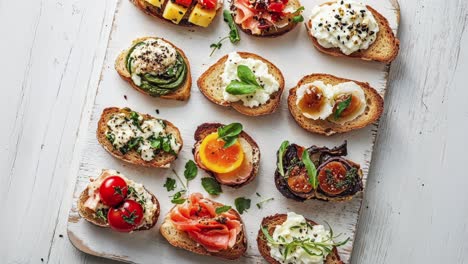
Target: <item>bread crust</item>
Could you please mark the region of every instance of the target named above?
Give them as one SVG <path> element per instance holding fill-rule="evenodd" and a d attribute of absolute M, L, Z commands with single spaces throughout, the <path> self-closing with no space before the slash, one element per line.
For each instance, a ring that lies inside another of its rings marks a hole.
<path fill-rule="evenodd" d="M 235 188 L 240 188 L 246 185 L 255 179 L 258 173 L 260 162 L 260 150 L 257 144 L 246 132 L 242 131 L 239 136 L 246 140 L 252 148 L 253 152 L 252 157 L 252 169 L 248 178 L 244 181 L 240 183 L 230 184 L 224 183 L 218 180 L 215 173 L 207 169 L 201 163 L 198 154 L 198 150 L 204 138 L 210 134 L 217 131 L 219 127 L 223 126 L 223 124 L 217 123 L 204 123 L 197 127 L 194 135 L 195 143 L 192 152 L 194 156 L 194 159 L 198 167 L 199 167 L 212 177 L 216 179 L 220 184 L 228 186 Z"/>
<path fill-rule="evenodd" d="M 184 52 L 179 48 L 169 41 L 163 38 L 155 37 L 147 37 L 149 36 L 136 39 L 133 41 L 131 47 L 121 52 L 117 58 L 115 62 L 115 68 L 121 78 L 126 81 L 136 90 L 143 94 L 151 96 L 146 91 L 135 85 L 127 69 L 126 60 L 128 53 L 132 46 L 139 42 L 149 39 L 153 38 L 160 39 L 168 43 L 174 47 L 181 55 L 187 67 L 187 75 L 185 81 L 181 86 L 170 93 L 165 95 L 157 96 L 160 98 L 166 99 L 170 99 L 182 101 L 186 101 L 190 98 L 190 94 L 192 83 L 191 70 L 189 61 Z"/>
<path fill-rule="evenodd" d="M 89 187 L 86 187 L 80 195 L 77 204 L 79 215 L 87 221 L 99 227 L 108 228 L 109 226 L 108 222 L 101 219 L 95 217 L 95 212 L 88 208 L 84 206 L 85 203 L 89 197 L 88 193 Z M 142 226 L 132 231 L 138 231 L 151 229 L 157 222 L 160 212 L 160 205 L 155 195 L 150 192 L 144 187 L 147 192 L 152 195 L 152 202 L 157 205 L 157 209 L 152 219 L 153 219 L 152 224 L 147 224 Z M 108 171 L 109 170 L 103 170 L 101 176 Z"/>
<path fill-rule="evenodd" d="M 231 248 L 217 252 L 212 252 L 208 251 L 202 246 L 190 238 L 186 232 L 180 231 L 176 229 L 169 217 L 171 212 L 176 206 L 174 206 L 165 218 L 160 228 L 160 233 L 169 243 L 175 247 L 181 248 L 192 252 L 197 254 L 204 255 L 213 256 L 225 259 L 234 260 L 240 258 L 245 252 L 247 248 L 247 240 L 245 230 L 245 226 L 238 212 L 234 209 L 230 209 L 229 212 L 237 216 L 242 225 L 242 229 L 237 238 L 235 245 Z M 210 200 L 215 206 L 222 206 L 223 204 L 219 203 L 207 198 L 204 199 Z"/>
<path fill-rule="evenodd" d="M 96 132 L 98 141 L 104 149 L 117 159 L 124 161 L 131 164 L 148 167 L 161 168 L 170 168 L 170 163 L 174 161 L 177 157 L 171 154 L 163 152 L 158 153 L 153 160 L 149 161 L 143 160 L 138 153 L 134 150 L 130 151 L 124 155 L 112 145 L 106 137 L 107 123 L 111 116 L 118 113 L 123 113 L 128 114 L 132 111 L 128 108 L 123 108 L 111 107 L 103 110 L 101 117 L 98 123 L 97 132 Z M 182 148 L 183 143 L 179 129 L 169 121 L 163 120 L 165 122 L 167 131 L 174 135 L 178 143 L 179 141 L 181 145 L 178 154 Z M 153 119 L 158 119 L 150 115 L 138 113 L 143 117 L 144 120 Z"/>
<path fill-rule="evenodd" d="M 266 242 L 266 238 L 261 229 L 258 231 L 257 242 L 258 248 L 260 253 L 268 263 L 273 264 L 280 264 L 280 262 L 273 258 L 270 254 L 270 248 Z M 277 214 L 263 218 L 261 225 L 266 227 L 270 235 L 272 235 L 275 229 L 276 225 L 280 225 L 285 222 L 287 218 L 287 214 Z M 341 261 L 336 247 L 334 247 L 331 253 L 327 255 L 326 260 L 325 258 L 324 264 L 345 264 Z M 314 221 L 307 219 L 305 220 L 312 225 L 318 225 Z"/>
<path fill-rule="evenodd" d="M 201 75 L 197 81 L 197 84 L 200 90 L 205 97 L 212 102 L 220 106 L 231 107 L 240 113 L 249 116 L 258 116 L 270 114 L 276 111 L 280 103 L 285 83 L 284 78 L 280 70 L 272 63 L 264 58 L 252 53 L 244 52 L 236 52 L 243 58 L 251 58 L 260 60 L 267 64 L 269 71 L 276 79 L 279 83 L 279 90 L 271 95 L 269 101 L 257 107 L 251 108 L 243 105 L 242 101 L 234 102 L 228 102 L 223 99 L 222 81 L 220 76 L 224 69 L 224 63 L 227 61 L 228 55 L 225 55 Z"/>
<path fill-rule="evenodd" d="M 310 20 L 305 23 L 306 28 L 314 46 L 317 49 L 323 53 L 333 56 L 340 57 L 344 57 L 355 58 L 367 61 L 376 61 L 386 63 L 390 63 L 397 57 L 399 50 L 400 42 L 395 36 L 391 28 L 387 19 L 377 11 L 370 6 L 366 5 L 367 9 L 372 13 L 376 20 L 379 26 L 379 31 L 377 37 L 375 41 L 368 49 L 360 51 L 355 52 L 349 55 L 343 54 L 339 48 L 325 48 L 319 44 L 316 38 L 312 36 L 310 30 L 311 26 L 311 22 Z M 381 46 L 386 44 L 390 45 L 390 52 L 381 52 L 382 47 Z M 323 4 L 331 5 L 335 2 L 328 2 Z"/>
<path fill-rule="evenodd" d="M 290 89 L 288 99 L 288 107 L 292 116 L 299 126 L 308 131 L 314 133 L 329 136 L 339 133 L 343 133 L 365 127 L 377 121 L 383 112 L 384 106 L 384 100 L 378 93 L 378 92 L 367 83 L 357 81 L 338 77 L 328 74 L 317 73 L 305 76 L 300 80 L 296 86 Z M 363 90 L 366 96 L 367 107 L 364 113 L 355 119 L 343 124 L 336 124 L 327 120 L 313 120 L 303 116 L 301 111 L 296 104 L 297 97 L 296 92 L 301 85 L 314 82 L 315 81 L 322 81 L 326 84 L 336 85 L 340 83 L 348 82 L 352 81 L 359 85 Z"/>

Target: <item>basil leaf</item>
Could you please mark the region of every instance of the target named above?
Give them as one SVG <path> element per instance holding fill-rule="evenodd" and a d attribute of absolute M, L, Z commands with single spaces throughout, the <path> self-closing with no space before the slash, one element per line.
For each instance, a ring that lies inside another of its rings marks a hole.
<path fill-rule="evenodd" d="M 334 116 L 335 120 L 340 118 L 342 112 L 348 108 L 350 104 L 352 99 L 352 95 L 349 95 L 347 99 L 343 101 L 338 103 L 337 108 L 334 114 Z"/>
<path fill-rule="evenodd" d="M 280 175 L 284 177 L 285 176 L 283 164 L 283 157 L 289 145 L 289 141 L 283 141 L 280 146 L 280 147 L 278 151 L 278 162 L 277 167 L 278 165 L 278 171 L 280 174 Z"/>
<path fill-rule="evenodd" d="M 222 191 L 220 184 L 214 179 L 210 177 L 204 177 L 206 178 L 202 178 L 201 181 L 202 185 L 206 192 L 212 195 L 217 195 L 223 192 Z"/>
<path fill-rule="evenodd" d="M 218 214 L 221 214 L 230 210 L 231 208 L 232 207 L 228 205 L 224 205 L 224 206 L 217 207 L 215 211 L 217 215 Z"/>
<path fill-rule="evenodd" d="M 172 196 L 171 203 L 176 204 L 181 204 L 185 202 L 187 200 L 181 196 L 183 195 L 181 194 L 185 193 L 185 190 L 182 190 L 176 193 Z"/>
<path fill-rule="evenodd" d="M 226 92 L 233 95 L 240 95 L 251 94 L 255 92 L 258 88 L 258 86 L 253 84 L 244 83 L 236 80 L 233 80 L 226 88 Z"/>
<path fill-rule="evenodd" d="M 166 181 L 164 185 L 162 186 L 166 188 L 168 192 L 171 191 L 175 190 L 176 186 L 176 181 L 174 179 L 170 178 L 166 178 Z"/>
<path fill-rule="evenodd" d="M 299 23 L 304 21 L 304 17 L 301 15 L 296 15 L 298 16 L 294 16 L 292 20 L 294 23 Z"/>
<path fill-rule="evenodd" d="M 238 123 L 231 123 L 231 124 L 223 126 L 222 126 L 217 129 L 218 135 L 221 139 L 223 139 L 227 137 L 236 137 L 242 132 L 243 128 L 242 124 Z"/>
<path fill-rule="evenodd" d="M 302 156 L 302 162 L 303 162 L 305 166 L 309 177 L 309 181 L 310 183 L 313 187 L 315 190 L 318 186 L 317 174 L 317 170 L 314 163 L 311 160 L 309 154 L 307 150 L 304 150 Z"/>
<path fill-rule="evenodd" d="M 251 201 L 252 200 L 243 197 L 239 197 L 235 199 L 235 206 L 238 212 L 241 214 L 247 210 L 250 209 Z"/>
<path fill-rule="evenodd" d="M 258 86 L 260 86 L 258 83 L 256 78 L 254 74 L 251 69 L 247 66 L 243 65 L 238 65 L 237 70 L 237 74 L 239 78 L 241 81 L 246 83 L 251 84 Z"/>
<path fill-rule="evenodd" d="M 234 22 L 232 15 L 230 11 L 225 9 L 223 12 L 223 16 L 224 20 L 228 25 L 230 29 L 229 36 L 231 43 L 236 43 L 240 41 L 240 36 L 236 25 Z"/>
<path fill-rule="evenodd" d="M 194 161 L 193 160 L 189 160 L 185 165 L 184 175 L 187 180 L 188 181 L 192 180 L 197 176 L 198 170 L 198 169 Z"/>

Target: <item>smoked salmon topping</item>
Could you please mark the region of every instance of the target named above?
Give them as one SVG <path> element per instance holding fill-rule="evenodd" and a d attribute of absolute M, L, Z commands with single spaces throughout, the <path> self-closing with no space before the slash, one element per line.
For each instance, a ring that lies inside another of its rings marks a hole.
<path fill-rule="evenodd" d="M 238 216 L 231 211 L 224 212 L 220 214 L 216 214 L 216 209 L 220 205 L 216 205 L 211 201 L 205 198 L 199 193 L 192 193 L 184 203 L 177 206 L 170 212 L 170 218 L 177 230 L 186 232 L 189 237 L 201 245 L 208 251 L 213 252 L 217 252 L 231 248 L 236 244 L 238 234 L 242 231 L 242 225 Z"/>

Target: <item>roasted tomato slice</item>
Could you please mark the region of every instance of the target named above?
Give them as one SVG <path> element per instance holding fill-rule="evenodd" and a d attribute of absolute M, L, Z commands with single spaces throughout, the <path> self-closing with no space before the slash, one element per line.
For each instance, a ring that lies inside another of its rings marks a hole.
<path fill-rule="evenodd" d="M 181 5 L 185 7 L 190 7 L 190 6 L 192 2 L 192 0 L 175 0 L 176 4 L 177 4 Z"/>
<path fill-rule="evenodd" d="M 102 202 L 106 205 L 111 207 L 115 206 L 119 204 L 127 197 L 128 187 L 125 181 L 122 177 L 118 176 L 108 176 L 102 183 L 99 189 L 100 197 Z"/>
<path fill-rule="evenodd" d="M 337 195 L 345 191 L 349 186 L 347 177 L 347 169 L 343 163 L 336 161 L 331 161 L 320 169 L 318 176 L 319 185 L 321 190 L 328 194 L 333 195 Z"/>
<path fill-rule="evenodd" d="M 199 153 L 200 159 L 202 163 L 207 169 L 216 173 L 227 173 L 231 172 L 235 170 L 241 166 L 244 158 L 244 152 L 242 147 L 238 139 L 235 144 L 224 149 L 225 142 L 221 139 L 219 139 L 217 131 L 204 138 L 201 144 L 199 149 Z"/>
<path fill-rule="evenodd" d="M 217 0 L 198 0 L 198 1 L 201 5 L 207 9 L 215 9 L 217 5 Z"/>
<path fill-rule="evenodd" d="M 115 230 L 121 232 L 131 232 L 142 223 L 143 217 L 144 211 L 143 213 L 143 208 L 138 202 L 131 200 L 125 200 L 123 204 L 118 208 L 111 208 L 108 213 L 108 222 L 110 227 Z"/>
<path fill-rule="evenodd" d="M 296 193 L 308 193 L 312 191 L 313 187 L 310 183 L 306 168 L 297 166 L 296 165 L 289 173 L 287 180 L 288 185 L 291 191 L 292 191 Z"/>

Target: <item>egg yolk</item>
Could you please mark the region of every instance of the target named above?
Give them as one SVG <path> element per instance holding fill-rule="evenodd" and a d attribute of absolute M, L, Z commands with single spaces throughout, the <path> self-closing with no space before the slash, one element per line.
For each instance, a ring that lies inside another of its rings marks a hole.
<path fill-rule="evenodd" d="M 202 163 L 207 169 L 216 173 L 227 173 L 231 172 L 235 170 L 241 166 L 244 158 L 244 153 L 242 147 L 237 139 L 235 144 L 224 149 L 225 142 L 221 138 L 220 140 L 216 131 L 203 139 L 199 149 L 199 153 L 200 159 Z"/>
<path fill-rule="evenodd" d="M 312 115 L 316 115 L 320 113 L 323 106 L 324 106 L 325 102 L 325 98 L 322 92 L 319 88 L 315 86 L 311 86 L 308 90 L 300 100 L 298 106 L 303 113 L 306 113 Z"/>
<path fill-rule="evenodd" d="M 359 110 L 361 106 L 361 102 L 358 97 L 353 94 L 341 94 L 335 98 L 335 103 L 333 111 L 335 113 L 337 110 L 340 103 L 345 101 L 350 97 L 352 98 L 351 99 L 350 103 L 347 108 L 344 109 L 339 116 L 341 118 L 345 118 L 350 116 L 354 113 Z"/>

